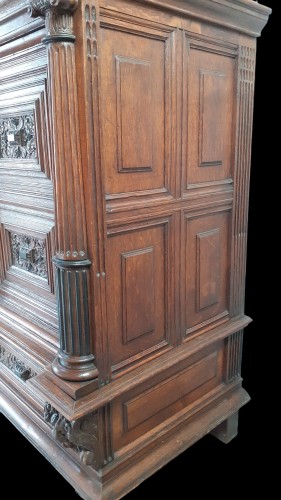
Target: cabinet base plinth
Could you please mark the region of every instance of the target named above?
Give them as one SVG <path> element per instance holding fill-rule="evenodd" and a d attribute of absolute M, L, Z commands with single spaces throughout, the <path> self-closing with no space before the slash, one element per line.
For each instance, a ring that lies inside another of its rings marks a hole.
<path fill-rule="evenodd" d="M 238 432 L 238 425 L 239 413 L 237 412 L 223 422 L 216 428 L 213 430 L 211 434 L 219 440 L 225 444 L 227 444 L 230 442 L 237 436 Z"/>
<path fill-rule="evenodd" d="M 229 431 L 224 442 L 228 442 L 228 438 L 234 437 L 234 431 L 239 409 L 249 401 L 249 394 L 241 387 L 237 387 L 196 414 L 192 418 L 180 419 L 179 425 L 175 414 L 173 429 L 171 433 L 170 424 L 163 428 L 154 439 L 153 446 L 146 450 L 146 446 L 139 442 L 136 447 L 119 451 L 112 462 L 104 468 L 102 472 L 98 472 L 80 462 L 77 454 L 66 449 L 55 440 L 47 426 L 21 401 L 4 385 L 0 397 L 0 410 L 35 447 L 42 453 L 73 487 L 78 494 L 85 500 L 105 500 L 122 498 L 138 485 L 205 435 L 211 432 L 222 440 L 223 429 Z"/>

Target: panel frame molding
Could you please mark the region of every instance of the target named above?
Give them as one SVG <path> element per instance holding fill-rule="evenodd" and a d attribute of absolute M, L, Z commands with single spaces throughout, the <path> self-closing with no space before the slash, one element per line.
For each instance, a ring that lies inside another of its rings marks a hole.
<path fill-rule="evenodd" d="M 233 207 L 232 200 L 226 200 L 217 206 L 212 206 L 207 209 L 199 209 L 195 207 L 191 210 L 186 209 L 182 211 L 182 235 L 186 235 L 187 225 L 189 221 L 214 215 L 225 214 L 223 213 L 229 214 L 229 221 L 230 223 L 227 229 L 228 235 L 229 252 L 228 250 L 229 259 L 231 259 L 231 247 L 230 243 L 231 227 L 231 216 Z M 223 311 L 216 315 L 186 329 L 185 307 L 184 306 L 181 315 L 181 322 L 182 342 L 188 342 L 195 337 L 203 334 L 211 324 L 213 329 L 214 328 L 226 322 L 230 319 L 230 298 L 226 297 L 228 301 L 228 307 Z M 182 304 L 186 304 L 186 284 L 184 279 L 181 285 L 181 296 Z M 186 277 L 186 259 L 185 252 L 182 252 L 181 265 L 182 270 L 185 270 L 184 274 Z M 231 273 L 229 269 L 227 279 L 227 289 L 229 289 L 231 280 Z M 198 305 L 198 290 L 195 296 L 195 304 Z M 196 279 L 198 282 L 198 268 L 196 274 Z"/>
<path fill-rule="evenodd" d="M 133 251 L 126 252 L 121 254 L 121 263 L 122 285 L 122 306 L 123 339 L 124 346 L 136 338 L 135 335 L 133 338 L 129 338 L 128 317 L 127 318 L 128 295 L 125 287 L 126 277 L 126 272 L 127 262 L 129 258 L 144 255 L 152 254 L 152 258 L 154 261 L 154 256 L 153 252 L 154 248 L 154 246 L 147 247 Z M 151 325 L 151 327 L 145 329 L 147 330 L 136 337 L 138 338 L 142 336 L 147 335 L 154 331 L 155 326 Z M 151 281 L 151 287 L 153 291 L 153 297 L 155 296 L 154 283 L 154 277 L 152 273 Z M 153 301 L 153 310 L 155 305 Z"/>
<path fill-rule="evenodd" d="M 160 203 L 167 198 L 172 199 L 176 197 L 176 168 L 176 157 L 177 153 L 176 148 L 172 148 L 173 143 L 177 144 L 177 139 L 174 138 L 177 132 L 176 119 L 177 121 L 177 114 L 175 110 L 178 91 L 177 87 L 177 83 L 173 80 L 172 75 L 175 70 L 177 58 L 177 53 L 176 49 L 180 41 L 179 30 L 173 27 L 156 23 L 149 23 L 144 19 L 134 18 L 128 15 L 102 9 L 100 21 L 100 28 L 109 29 L 161 41 L 165 43 L 165 104 L 169 106 L 165 111 L 165 127 L 164 131 L 165 135 L 164 182 L 163 186 L 146 190 L 132 191 L 106 194 L 106 200 L 107 212 L 109 213 L 113 210 L 122 210 L 124 206 L 134 203 L 137 199 L 143 206 L 153 200 Z"/>
<path fill-rule="evenodd" d="M 121 100 L 122 102 L 121 87 L 121 63 L 128 63 L 145 66 L 151 68 L 151 61 L 134 58 L 116 55 L 115 57 L 116 69 L 116 86 L 117 94 L 116 98 L 117 128 L 117 168 L 119 173 L 149 172 L 153 172 L 153 156 L 152 152 L 153 134 L 152 125 L 150 131 L 150 135 L 151 165 L 144 166 L 130 167 L 124 167 L 123 162 L 123 156 L 122 123 L 123 125 L 122 116 L 122 107 Z M 151 74 L 150 75 L 150 98 L 151 96 L 151 87 L 152 83 Z"/>
<path fill-rule="evenodd" d="M 204 35 L 196 34 L 187 30 L 183 30 L 183 79 L 182 83 L 183 103 L 184 101 L 183 109 L 187 109 L 187 105 L 189 101 L 189 80 L 188 71 L 191 49 L 200 50 L 230 58 L 235 60 L 234 76 L 237 74 L 238 59 L 239 49 L 239 45 L 234 43 Z M 224 191 L 233 191 L 233 176 L 227 179 L 199 182 L 193 183 L 188 180 L 188 173 L 187 169 L 188 161 L 188 131 L 187 120 L 183 119 L 182 126 L 182 190 L 181 195 L 183 199 L 188 199 L 192 197 Z M 234 169 L 234 154 L 237 100 L 236 93 L 233 99 L 233 106 L 232 139 L 232 173 Z M 234 85 L 238 85 L 235 80 Z M 200 149 L 200 140 L 198 145 Z"/>
<path fill-rule="evenodd" d="M 133 368 L 144 361 L 147 361 L 152 354 L 155 357 L 169 350 L 178 343 L 178 335 L 175 323 L 175 298 L 176 290 L 173 284 L 175 283 L 174 276 L 174 266 L 171 266 L 172 271 L 167 273 L 167 267 L 174 258 L 172 250 L 174 244 L 175 232 L 175 214 L 170 214 L 165 216 L 154 216 L 150 218 L 144 218 L 140 221 L 119 224 L 112 227 L 108 227 L 107 235 L 109 238 L 120 235 L 140 230 L 144 230 L 155 227 L 164 226 L 164 231 L 165 247 L 164 251 L 165 265 L 165 316 L 165 325 L 166 339 L 147 349 L 140 354 L 134 355 L 127 359 L 117 364 L 112 366 L 112 377 L 127 368 Z M 168 303 L 167 300 L 168 295 L 170 299 Z"/>

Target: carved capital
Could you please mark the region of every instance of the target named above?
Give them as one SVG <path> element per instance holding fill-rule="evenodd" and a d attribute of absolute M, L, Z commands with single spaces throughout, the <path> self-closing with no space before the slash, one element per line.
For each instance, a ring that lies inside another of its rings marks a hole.
<path fill-rule="evenodd" d="M 63 416 L 50 404 L 46 403 L 44 409 L 44 420 L 51 425 L 54 438 L 61 443 L 64 447 L 72 449 L 78 453 L 83 464 L 90 466 L 97 469 L 101 468 L 103 464 L 100 456 L 98 440 L 98 413 L 96 412 L 90 414 L 78 420 L 70 422 Z"/>
<path fill-rule="evenodd" d="M 73 34 L 73 21 L 72 16 L 78 5 L 78 0 L 33 0 L 30 2 L 29 11 L 31 17 L 41 17 L 45 18 L 46 31 L 46 35 L 43 40 L 44 44 L 55 42 L 74 42 L 75 38 Z"/>
<path fill-rule="evenodd" d="M 76 9 L 78 4 L 78 0 L 32 0 L 30 3 L 29 10 L 31 17 L 45 17 L 48 10 L 53 10 L 60 14 L 65 13 L 73 13 Z"/>

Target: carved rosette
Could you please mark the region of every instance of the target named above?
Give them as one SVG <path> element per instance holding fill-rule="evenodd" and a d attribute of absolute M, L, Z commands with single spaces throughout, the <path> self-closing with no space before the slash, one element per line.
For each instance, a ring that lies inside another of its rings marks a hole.
<path fill-rule="evenodd" d="M 85 208 L 79 122 L 76 65 L 73 26 L 73 16 L 78 4 L 78 0 L 33 0 L 30 4 L 30 12 L 33 17 L 41 16 L 45 18 L 46 34 L 42 42 L 48 45 L 48 82 L 50 110 L 52 129 L 52 147 L 56 201 L 56 254 L 53 259 L 56 269 L 57 295 L 60 331 L 60 350 L 52 369 L 59 378 L 72 381 L 82 381 L 96 378 L 98 374 L 92 352 L 88 305 L 88 276 L 91 263 L 88 258 Z"/>
<path fill-rule="evenodd" d="M 66 448 L 70 448 L 78 453 L 83 464 L 90 466 L 96 469 L 100 469 L 105 464 L 100 456 L 98 434 L 98 412 L 95 412 L 75 421 L 70 422 L 63 416 L 50 404 L 46 403 L 44 409 L 44 421 L 51 425 L 54 438 L 62 444 Z"/>

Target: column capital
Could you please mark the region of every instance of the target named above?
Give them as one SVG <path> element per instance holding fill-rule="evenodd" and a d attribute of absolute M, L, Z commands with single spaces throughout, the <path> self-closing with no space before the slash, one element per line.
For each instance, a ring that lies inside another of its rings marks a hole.
<path fill-rule="evenodd" d="M 41 17 L 45 18 L 46 35 L 42 41 L 46 44 L 56 42 L 70 42 L 74 43 L 75 37 L 73 34 L 73 21 L 72 16 L 78 5 L 78 0 L 31 0 L 29 7 L 29 12 L 32 17 Z"/>
<path fill-rule="evenodd" d="M 47 11 L 51 10 L 55 11 L 59 14 L 66 13 L 70 14 L 74 12 L 78 5 L 78 0 L 31 0 L 30 3 L 29 10 L 31 17 L 45 17 L 47 12 Z"/>

